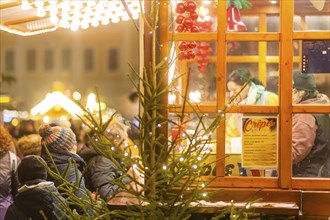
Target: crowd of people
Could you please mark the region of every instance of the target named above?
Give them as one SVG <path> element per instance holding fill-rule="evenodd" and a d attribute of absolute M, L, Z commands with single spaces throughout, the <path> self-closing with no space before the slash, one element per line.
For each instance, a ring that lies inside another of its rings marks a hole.
<path fill-rule="evenodd" d="M 125 173 L 123 168 L 124 164 L 120 163 L 115 163 L 109 159 L 97 153 L 86 138 L 86 144 L 82 145 L 78 149 L 76 136 L 72 129 L 58 126 L 55 124 L 45 124 L 40 126 L 37 134 L 29 134 L 14 141 L 8 130 L 2 125 L 0 125 L 0 164 L 1 168 L 0 173 L 0 220 L 41 219 L 45 216 L 49 219 L 66 219 L 64 213 L 66 208 L 74 209 L 80 214 L 94 215 L 91 210 L 86 210 L 76 204 L 74 205 L 67 200 L 67 193 L 61 192 L 64 181 L 75 185 L 73 192 L 77 198 L 88 201 L 89 197 L 88 189 L 91 193 L 93 199 L 101 199 L 108 201 L 120 194 L 124 187 L 132 187 L 135 183 L 133 179 L 143 178 L 141 174 L 135 167 L 129 167 Z M 128 146 L 127 126 L 119 122 L 114 122 L 109 125 L 104 135 L 124 150 Z M 118 184 L 119 179 L 121 184 Z"/>

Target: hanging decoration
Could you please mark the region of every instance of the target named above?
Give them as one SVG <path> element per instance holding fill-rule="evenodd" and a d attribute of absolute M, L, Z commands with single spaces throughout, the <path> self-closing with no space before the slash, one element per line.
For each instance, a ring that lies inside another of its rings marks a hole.
<path fill-rule="evenodd" d="M 199 28 L 196 24 L 196 22 L 199 16 L 198 15 L 196 11 L 197 5 L 195 1 L 189 0 L 187 1 L 178 3 L 176 6 L 176 13 L 178 14 L 175 21 L 176 21 L 177 25 L 176 30 L 178 32 L 200 32 Z M 191 60 L 195 58 L 195 53 L 194 49 L 196 48 L 196 42 L 192 41 L 194 42 L 181 41 L 180 43 L 179 41 L 179 49 L 180 51 L 178 57 L 179 60 L 184 60 L 186 59 Z"/>
<path fill-rule="evenodd" d="M 247 29 L 246 25 L 241 21 L 239 9 L 234 5 L 231 5 L 227 10 L 227 31 L 246 31 Z"/>
<path fill-rule="evenodd" d="M 175 31 L 178 32 L 210 32 L 213 23 L 209 16 L 206 15 L 200 16 L 198 12 L 202 9 L 197 9 L 197 5 L 195 1 L 191 0 L 185 0 L 185 1 L 177 3 L 175 9 L 177 15 L 175 19 L 176 26 Z M 178 57 L 179 60 L 192 60 L 197 58 L 197 66 L 200 72 L 203 73 L 206 71 L 208 63 L 213 52 L 211 46 L 210 42 L 181 41 L 178 46 L 179 50 Z M 246 9 L 251 7 L 251 3 L 246 0 L 227 0 L 227 31 L 246 31 L 247 29 L 244 23 L 241 21 L 239 9 Z"/>
<path fill-rule="evenodd" d="M 205 73 L 206 69 L 213 51 L 211 47 L 211 42 L 207 41 L 203 42 L 198 42 L 197 45 L 197 49 L 198 49 L 196 53 L 197 61 L 197 66 L 199 70 L 201 73 Z M 202 32 L 211 32 L 212 22 L 211 20 L 203 19 L 202 20 L 198 22 L 198 26 Z"/>

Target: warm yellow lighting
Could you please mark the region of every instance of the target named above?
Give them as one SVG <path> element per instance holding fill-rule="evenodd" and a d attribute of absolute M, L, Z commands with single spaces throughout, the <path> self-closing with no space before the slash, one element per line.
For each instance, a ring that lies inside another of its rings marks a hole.
<path fill-rule="evenodd" d="M 58 91 L 54 92 L 46 95 L 46 98 L 41 102 L 31 109 L 31 114 L 34 115 L 40 114 L 43 115 L 51 109 L 56 107 L 58 105 L 73 116 L 80 115 L 83 113 L 82 109 L 76 104 L 66 96 L 62 93 Z"/>
<path fill-rule="evenodd" d="M 96 99 L 96 95 L 94 93 L 90 93 L 87 98 L 86 110 L 87 109 L 89 109 L 89 111 L 93 112 L 93 110 L 97 108 L 96 106 L 97 104 Z"/>
<path fill-rule="evenodd" d="M 190 92 L 189 94 L 189 98 L 191 102 L 200 102 L 201 100 L 201 93 L 198 91 L 193 91 L 195 92 Z"/>
<path fill-rule="evenodd" d="M 33 8 L 37 10 L 37 16 L 43 17 L 49 14 L 50 18 L 49 20 L 55 25 L 64 28 L 69 28 L 73 31 L 77 31 L 80 28 L 86 29 L 89 26 L 97 27 L 100 23 L 104 25 L 108 25 L 110 21 L 117 24 L 121 20 L 126 21 L 130 19 L 123 5 L 120 1 L 92 1 L 88 0 L 70 1 L 58 1 L 50 0 L 44 1 L 36 0 L 32 1 L 22 0 L 22 8 L 26 9 Z M 138 19 L 140 10 L 139 7 L 139 1 L 126 1 L 127 6 L 132 14 L 133 19 Z"/>
<path fill-rule="evenodd" d="M 75 91 L 73 94 L 73 98 L 78 101 L 79 100 L 81 99 L 81 94 L 79 92 Z"/>
<path fill-rule="evenodd" d="M 209 9 L 203 6 L 201 6 L 200 9 L 200 13 L 201 17 L 205 17 L 205 16 L 209 15 Z"/>
<path fill-rule="evenodd" d="M 13 119 L 11 122 L 11 123 L 13 126 L 17 126 L 19 123 L 18 119 Z"/>
<path fill-rule="evenodd" d="M 9 96 L 1 95 L 0 98 L 0 103 L 10 103 L 11 100 Z"/>
<path fill-rule="evenodd" d="M 58 105 L 56 105 L 53 107 L 55 111 L 59 112 L 60 110 L 61 112 L 62 108 L 61 106 L 57 104 Z"/>
<path fill-rule="evenodd" d="M 43 119 L 44 124 L 45 123 L 49 123 L 50 122 L 50 118 L 48 116 L 44 116 Z"/>
<path fill-rule="evenodd" d="M 63 116 L 60 117 L 60 120 L 63 121 L 67 121 L 67 117 L 63 115 Z"/>
<path fill-rule="evenodd" d="M 106 104 L 104 102 L 100 102 L 100 106 L 102 111 L 106 109 Z M 94 110 L 99 111 L 99 106 L 97 102 L 95 106 L 94 105 Z"/>

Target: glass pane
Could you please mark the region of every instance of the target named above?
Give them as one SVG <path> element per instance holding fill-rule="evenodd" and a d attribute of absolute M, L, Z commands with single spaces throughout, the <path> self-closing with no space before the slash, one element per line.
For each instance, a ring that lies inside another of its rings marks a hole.
<path fill-rule="evenodd" d="M 71 66 L 72 54 L 70 49 L 63 49 L 62 52 L 62 69 L 65 70 L 71 70 Z"/>
<path fill-rule="evenodd" d="M 279 72 L 279 67 L 278 63 L 270 63 L 272 64 L 267 64 L 267 75 L 266 90 L 273 93 L 278 94 Z"/>
<path fill-rule="evenodd" d="M 292 119 L 292 164 L 293 162 L 292 173 L 293 177 L 307 177 L 330 178 L 329 148 L 330 120 L 329 114 L 310 114 L 293 114 Z"/>
<path fill-rule="evenodd" d="M 294 21 L 295 25 L 294 26 L 294 30 L 301 31 L 301 30 L 312 31 L 326 31 L 330 30 L 330 1 L 328 0 L 321 1 L 321 0 L 312 1 L 308 0 L 295 0 L 294 11 L 295 15 Z"/>
<path fill-rule="evenodd" d="M 246 27 L 246 31 L 251 32 L 258 32 L 259 30 L 259 17 L 255 16 L 242 16 L 241 19 L 243 23 L 244 23 Z M 228 31 L 228 28 L 227 29 Z"/>
<path fill-rule="evenodd" d="M 32 49 L 28 49 L 30 50 L 27 50 L 27 64 L 26 68 L 28 71 L 32 71 L 36 70 L 36 51 Z"/>
<path fill-rule="evenodd" d="M 12 50 L 7 50 L 5 53 L 5 71 L 14 71 L 15 69 L 15 52 Z"/>
<path fill-rule="evenodd" d="M 258 55 L 258 42 L 246 42 L 232 41 L 228 41 L 227 44 L 227 55 L 230 56 L 239 56 L 254 55 Z"/>
<path fill-rule="evenodd" d="M 246 25 L 247 29 L 246 31 L 251 32 L 278 32 L 279 30 L 279 1 L 251 1 L 253 5 L 249 8 L 245 9 L 240 9 L 240 12 L 243 23 Z M 255 15 L 260 15 L 258 14 L 263 14 L 267 15 L 265 17 L 261 16 L 261 17 Z M 228 12 L 227 15 L 228 17 Z"/>
<path fill-rule="evenodd" d="M 278 158 L 278 147 L 277 130 L 278 124 L 277 117 L 272 115 L 251 115 L 232 113 L 226 115 L 226 154 L 230 156 L 225 161 L 226 168 L 230 168 L 231 172 L 226 169 L 227 175 L 238 176 L 256 176 L 277 177 Z"/>
<path fill-rule="evenodd" d="M 53 50 L 47 49 L 49 50 L 45 50 L 45 55 L 44 66 L 45 70 L 52 70 L 54 67 L 54 55 Z"/>
<path fill-rule="evenodd" d="M 169 72 L 169 78 L 172 83 L 171 88 L 171 92 L 169 95 L 169 104 L 183 104 L 183 97 L 187 88 L 187 81 L 189 84 L 187 93 L 188 101 L 196 103 L 202 103 L 215 102 L 216 98 L 216 65 L 215 61 L 216 43 L 214 42 L 179 41 L 175 43 L 177 48 L 176 52 L 178 57 L 177 61 L 173 65 Z M 188 73 L 189 75 L 189 83 L 188 80 Z"/>
<path fill-rule="evenodd" d="M 280 20 L 277 14 L 277 16 L 271 15 L 273 16 L 267 16 L 267 32 L 279 32 L 279 26 L 280 28 L 279 22 L 280 24 Z"/>
<path fill-rule="evenodd" d="M 92 71 L 94 68 L 94 51 L 91 49 L 86 49 L 84 52 L 84 67 L 85 71 Z"/>
<path fill-rule="evenodd" d="M 267 42 L 267 55 L 270 56 L 278 56 L 279 52 L 279 43 L 277 42 Z"/>
<path fill-rule="evenodd" d="M 215 130 L 212 134 L 206 132 L 205 128 L 210 128 L 211 124 L 215 119 L 215 115 L 206 113 L 200 114 L 190 113 L 192 114 L 186 114 L 183 125 L 179 126 L 169 123 L 169 135 L 170 141 L 177 141 L 171 145 L 175 148 L 175 152 L 180 154 L 193 147 L 195 143 L 201 143 L 198 148 L 201 152 L 209 155 L 202 165 L 203 167 L 203 175 L 207 176 L 211 175 L 215 175 L 215 163 L 216 159 L 215 155 L 216 151 L 216 134 Z M 179 123 L 181 116 L 173 113 L 169 113 L 169 119 L 175 123 Z M 205 145 L 200 142 L 200 138 L 204 140 Z M 180 135 L 178 138 L 178 134 Z"/>

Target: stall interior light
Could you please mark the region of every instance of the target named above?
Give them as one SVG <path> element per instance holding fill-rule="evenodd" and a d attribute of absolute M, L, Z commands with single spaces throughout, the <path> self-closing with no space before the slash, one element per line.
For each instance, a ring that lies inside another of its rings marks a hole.
<path fill-rule="evenodd" d="M 1 104 L 5 104 L 10 103 L 11 100 L 9 96 L 5 95 L 1 95 L 0 98 L 0 102 Z"/>
<path fill-rule="evenodd" d="M 34 1 L 28 0 L 22 0 L 22 9 L 27 10 L 34 8 L 37 12 L 37 16 L 42 17 L 49 17 L 50 22 L 59 27 L 64 28 L 68 28 L 75 31 L 81 28 L 85 29 L 91 26 L 96 27 L 101 24 L 106 25 L 110 23 L 117 23 L 121 20 L 126 21 L 130 19 L 125 8 L 120 0 L 104 1 L 78 0 L 80 1 L 65 1 L 49 0 L 45 1 L 35 0 Z M 125 3 L 132 15 L 133 19 L 138 19 L 140 8 L 139 1 L 133 0 L 127 0 Z"/>
<path fill-rule="evenodd" d="M 55 91 L 55 92 L 47 94 L 45 99 L 31 109 L 31 114 L 34 115 L 40 114 L 43 115 L 51 109 L 57 105 L 61 107 L 73 116 L 82 115 L 83 111 L 80 107 L 61 92 L 57 91 Z"/>

